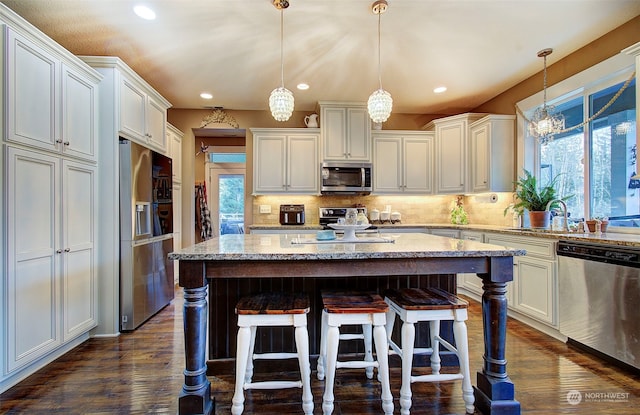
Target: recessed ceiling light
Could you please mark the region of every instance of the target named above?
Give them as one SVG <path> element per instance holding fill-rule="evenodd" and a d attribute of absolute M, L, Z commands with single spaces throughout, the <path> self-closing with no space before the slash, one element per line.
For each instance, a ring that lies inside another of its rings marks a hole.
<path fill-rule="evenodd" d="M 437 94 L 445 92 L 447 89 L 447 87 L 443 86 L 439 86 L 441 87 L 437 87 L 432 91 Z"/>
<path fill-rule="evenodd" d="M 213 95 L 209 93 L 204 93 L 204 92 L 200 94 L 200 97 L 204 99 L 212 99 L 213 97 Z"/>
<path fill-rule="evenodd" d="M 309 85 L 305 83 L 301 83 L 297 85 L 297 89 L 302 90 L 307 90 L 309 89 Z"/>
<path fill-rule="evenodd" d="M 134 12 L 140 17 L 146 20 L 153 20 L 157 17 L 154 11 L 148 7 L 143 5 L 136 5 L 134 8 Z"/>

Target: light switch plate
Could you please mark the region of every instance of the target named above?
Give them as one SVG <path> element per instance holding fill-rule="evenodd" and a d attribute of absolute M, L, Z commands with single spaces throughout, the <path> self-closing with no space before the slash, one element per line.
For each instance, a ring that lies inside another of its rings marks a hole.
<path fill-rule="evenodd" d="M 266 214 L 271 213 L 271 205 L 260 205 L 259 210 L 260 213 L 262 214 Z"/>

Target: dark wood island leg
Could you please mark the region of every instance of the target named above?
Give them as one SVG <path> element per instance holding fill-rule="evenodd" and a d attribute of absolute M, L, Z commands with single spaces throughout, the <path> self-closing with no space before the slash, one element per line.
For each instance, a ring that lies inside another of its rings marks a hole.
<path fill-rule="evenodd" d="M 184 384 L 179 397 L 179 415 L 194 414 L 203 414 L 207 415 L 215 413 L 215 401 L 211 401 L 211 385 L 206 376 L 206 362 L 205 351 L 206 347 L 207 297 L 207 280 L 204 275 L 203 264 L 199 263 L 192 264 L 187 261 L 180 261 L 180 285 L 184 290 L 183 324 L 184 328 L 185 359 Z"/>
<path fill-rule="evenodd" d="M 519 415 L 521 411 L 520 403 L 515 400 L 515 388 L 513 383 L 507 375 L 506 364 L 506 340 L 507 312 L 506 283 L 513 280 L 513 257 L 491 259 L 491 269 L 490 274 L 479 275 L 483 280 L 483 289 L 482 304 L 484 339 L 484 365 L 482 371 L 477 373 L 477 386 L 475 390 L 476 408 L 484 414 Z"/>

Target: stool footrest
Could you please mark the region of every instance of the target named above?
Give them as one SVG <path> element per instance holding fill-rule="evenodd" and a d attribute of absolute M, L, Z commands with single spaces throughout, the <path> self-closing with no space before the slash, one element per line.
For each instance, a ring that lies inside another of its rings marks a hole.
<path fill-rule="evenodd" d="M 439 336 L 436 336 L 437 339 L 440 343 L 443 346 L 451 352 L 455 353 L 457 356 L 458 352 L 458 351 L 456 347 L 455 347 L 450 343 Z"/>
<path fill-rule="evenodd" d="M 244 383 L 244 390 L 253 389 L 271 389 L 294 388 L 302 388 L 302 381 L 264 381 L 262 382 L 258 382 Z"/>
<path fill-rule="evenodd" d="M 346 333 L 344 334 L 340 334 L 339 337 L 340 340 L 353 340 L 364 339 L 364 335 L 362 334 L 352 334 Z"/>
<path fill-rule="evenodd" d="M 288 353 L 282 352 L 284 353 L 269 353 L 253 354 L 253 359 L 256 360 L 268 360 L 287 359 L 291 359 L 298 358 L 298 354 L 296 353 Z"/>
<path fill-rule="evenodd" d="M 364 361 L 337 361 L 336 363 L 336 367 L 339 368 L 344 368 L 342 367 L 351 368 L 363 368 L 376 367 L 376 368 L 379 366 L 377 361 L 370 361 L 372 362 Z"/>
<path fill-rule="evenodd" d="M 446 381 L 450 381 L 463 379 L 463 375 L 459 373 L 457 374 L 429 374 L 417 376 L 411 376 L 411 383 L 420 382 L 425 382 Z"/>

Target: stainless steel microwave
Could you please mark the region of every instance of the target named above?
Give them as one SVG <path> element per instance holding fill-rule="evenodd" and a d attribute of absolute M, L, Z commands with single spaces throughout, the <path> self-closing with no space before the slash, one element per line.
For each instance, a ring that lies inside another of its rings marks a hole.
<path fill-rule="evenodd" d="M 367 163 L 326 162 L 321 165 L 321 193 L 326 195 L 333 194 L 341 194 L 366 195 L 371 193 L 372 189 L 372 163 Z"/>

